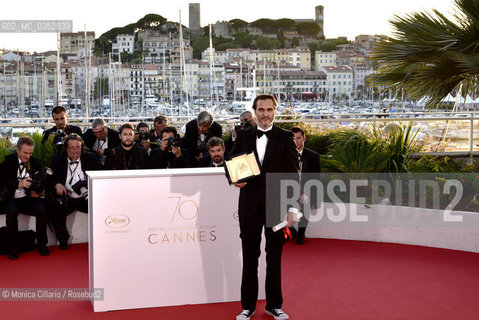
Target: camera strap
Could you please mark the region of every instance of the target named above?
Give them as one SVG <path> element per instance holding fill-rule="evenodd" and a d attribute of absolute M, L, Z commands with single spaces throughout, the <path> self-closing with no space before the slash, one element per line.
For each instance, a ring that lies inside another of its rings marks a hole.
<path fill-rule="evenodd" d="M 19 162 L 18 166 L 17 175 L 18 180 L 22 180 L 28 177 L 27 163 L 23 163 L 23 161 L 21 165 Z"/>
<path fill-rule="evenodd" d="M 76 172 L 78 168 L 79 164 L 79 162 L 75 163 L 74 162 L 70 162 L 70 165 L 68 169 L 69 169 L 71 177 L 69 183 L 71 187 L 73 181 L 74 175 L 74 173 L 76 173 L 79 180 L 81 180 L 81 178 L 77 172 Z M 72 166 L 76 166 L 75 167 L 72 171 Z"/>

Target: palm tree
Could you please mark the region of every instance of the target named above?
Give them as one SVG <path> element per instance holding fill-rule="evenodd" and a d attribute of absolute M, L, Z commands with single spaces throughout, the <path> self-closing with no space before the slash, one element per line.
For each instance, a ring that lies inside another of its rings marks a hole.
<path fill-rule="evenodd" d="M 479 80 L 479 0 L 455 0 L 455 9 L 452 21 L 435 9 L 432 13 L 424 12 L 413 13 L 402 17 L 396 16 L 389 22 L 394 26 L 393 37 L 380 40 L 375 47 L 372 56 L 373 61 L 379 65 L 378 73 L 373 76 L 371 84 L 406 93 L 413 99 L 427 98 L 429 106 L 435 105 L 449 93 L 461 91 L 462 96 L 477 92 Z"/>

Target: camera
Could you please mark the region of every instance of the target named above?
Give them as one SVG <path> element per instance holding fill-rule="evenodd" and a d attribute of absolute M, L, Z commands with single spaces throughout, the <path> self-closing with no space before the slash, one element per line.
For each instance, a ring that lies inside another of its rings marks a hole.
<path fill-rule="evenodd" d="M 176 147 L 180 147 L 181 145 L 181 139 L 177 137 L 171 137 L 167 139 L 168 143 L 168 148 L 171 148 L 172 146 Z"/>
<path fill-rule="evenodd" d="M 251 128 L 253 126 L 249 123 L 251 122 L 246 121 L 248 120 L 246 119 L 241 123 L 241 127 L 245 129 L 247 128 Z"/>
<path fill-rule="evenodd" d="M 72 190 L 77 194 L 81 196 L 84 200 L 88 200 L 88 196 L 87 181 L 85 180 L 81 180 L 72 185 Z"/>
<path fill-rule="evenodd" d="M 28 195 L 30 195 L 30 192 L 34 192 L 38 194 L 42 194 L 43 193 L 45 189 L 45 185 L 48 178 L 50 176 L 54 173 L 53 172 L 50 168 L 46 167 L 42 170 L 36 172 L 30 175 L 31 179 L 31 184 L 29 188 L 24 190 L 26 190 Z"/>
<path fill-rule="evenodd" d="M 139 131 L 138 134 L 139 136 L 139 140 L 149 140 L 150 138 L 150 133 L 147 131 Z"/>
<path fill-rule="evenodd" d="M 240 123 L 242 124 L 236 125 L 234 127 L 235 132 L 237 132 L 241 129 L 251 128 L 252 126 L 246 119 L 244 120 L 242 120 L 244 121 Z"/>
<path fill-rule="evenodd" d="M 67 135 L 62 129 L 58 129 L 58 130 L 54 132 L 53 145 L 55 145 L 59 151 L 63 148 L 65 138 Z"/>

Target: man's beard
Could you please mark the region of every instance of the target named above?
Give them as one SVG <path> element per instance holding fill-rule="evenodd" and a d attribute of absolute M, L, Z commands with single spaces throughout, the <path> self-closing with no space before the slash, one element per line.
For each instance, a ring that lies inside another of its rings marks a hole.
<path fill-rule="evenodd" d="M 217 164 L 221 163 L 223 162 L 223 158 L 222 160 L 219 156 L 215 156 L 213 159 L 213 162 Z"/>
<path fill-rule="evenodd" d="M 122 141 L 121 143 L 123 147 L 131 147 L 133 144 L 133 142 L 127 143 L 129 142 L 124 142 Z"/>

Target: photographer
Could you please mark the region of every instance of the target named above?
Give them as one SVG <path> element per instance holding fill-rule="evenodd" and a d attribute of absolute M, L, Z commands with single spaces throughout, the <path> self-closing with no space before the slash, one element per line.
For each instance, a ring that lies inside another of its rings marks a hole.
<path fill-rule="evenodd" d="M 129 123 L 124 123 L 119 129 L 121 144 L 119 147 L 109 150 L 106 153 L 105 169 L 110 170 L 120 170 L 143 169 L 147 169 L 149 162 L 148 152 L 141 146 L 135 144 L 134 141 L 135 133 L 133 125 Z"/>
<path fill-rule="evenodd" d="M 151 156 L 150 167 L 154 169 L 177 168 L 187 168 L 191 166 L 188 160 L 188 151 L 181 148 L 181 139 L 177 135 L 177 131 L 175 127 L 171 126 L 167 126 L 161 130 L 160 134 L 162 141 L 160 148 L 153 150 Z"/>
<path fill-rule="evenodd" d="M 63 146 L 63 139 L 67 134 L 75 133 L 82 136 L 82 132 L 80 128 L 76 126 L 70 125 L 68 123 L 68 116 L 66 110 L 63 106 L 57 106 L 52 109 L 52 116 L 55 123 L 55 126 L 49 129 L 44 131 L 42 141 L 42 145 L 46 142 L 51 134 L 55 135 L 54 144 L 56 144 L 60 153 Z"/>
<path fill-rule="evenodd" d="M 208 141 L 211 137 L 215 137 L 222 138 L 222 129 L 221 125 L 214 121 L 213 115 L 207 111 L 202 111 L 198 114 L 197 119 L 192 120 L 186 124 L 185 134 L 183 140 L 183 145 L 195 159 L 195 166 L 198 166 L 199 161 L 204 157 L 209 157 L 206 145 Z"/>
<path fill-rule="evenodd" d="M 149 155 L 151 151 L 150 146 L 150 133 L 148 124 L 144 122 L 139 122 L 136 128 L 135 139 L 135 144 L 142 147 L 147 150 L 147 151 Z"/>
<path fill-rule="evenodd" d="M 167 126 L 168 122 L 167 118 L 163 115 L 160 115 L 154 118 L 154 127 L 150 132 L 150 147 L 152 150 L 160 147 L 161 143 L 161 130 Z"/>
<path fill-rule="evenodd" d="M 17 241 L 18 223 L 18 214 L 21 213 L 36 217 L 37 248 L 41 256 L 45 256 L 49 255 L 49 250 L 46 246 L 47 242 L 47 236 L 46 232 L 47 222 L 47 210 L 41 197 L 43 194 L 43 181 L 33 180 L 32 177 L 36 177 L 41 170 L 41 165 L 39 160 L 32 157 L 35 144 L 32 138 L 25 136 L 18 140 L 16 153 L 6 156 L 4 161 L 0 165 L 0 184 L 7 187 L 9 193 L 7 199 L 5 208 L 8 243 L 9 249 L 8 258 L 14 260 L 18 258 L 18 245 Z"/>
<path fill-rule="evenodd" d="M 112 149 L 119 146 L 121 142 L 120 143 L 119 133 L 114 130 L 109 128 L 104 120 L 100 118 L 98 118 L 92 121 L 92 128 L 89 129 L 84 133 L 83 138 L 86 149 L 95 152 L 100 162 L 103 167 L 105 163 L 105 150 Z"/>
<path fill-rule="evenodd" d="M 227 142 L 226 143 L 226 148 L 225 148 L 227 152 L 231 151 L 231 149 L 236 138 L 238 131 L 242 129 L 245 129 L 253 127 L 256 125 L 255 120 L 253 114 L 249 111 L 245 111 L 241 113 L 239 118 L 240 124 L 235 125 L 231 135 Z"/>
<path fill-rule="evenodd" d="M 97 157 L 92 153 L 83 151 L 83 140 L 78 134 L 69 134 L 65 140 L 65 144 L 62 153 L 55 156 L 52 161 L 52 166 L 53 174 L 50 180 L 51 189 L 54 189 L 53 196 L 50 202 L 51 206 L 50 210 L 53 214 L 52 218 L 52 222 L 59 244 L 59 248 L 63 250 L 68 249 L 68 244 L 69 234 L 66 228 L 66 217 L 70 214 L 77 210 L 88 214 L 88 196 L 86 171 L 95 170 L 99 170 L 101 167 Z"/>

